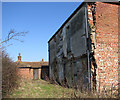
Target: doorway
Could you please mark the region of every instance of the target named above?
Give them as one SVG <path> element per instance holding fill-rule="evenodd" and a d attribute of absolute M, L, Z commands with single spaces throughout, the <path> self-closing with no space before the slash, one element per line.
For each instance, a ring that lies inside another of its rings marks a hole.
<path fill-rule="evenodd" d="M 39 69 L 33 69 L 33 79 L 39 79 Z"/>

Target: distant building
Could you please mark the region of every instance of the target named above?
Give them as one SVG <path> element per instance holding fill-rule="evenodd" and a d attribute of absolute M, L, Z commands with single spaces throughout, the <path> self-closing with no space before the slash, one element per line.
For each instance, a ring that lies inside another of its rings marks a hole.
<path fill-rule="evenodd" d="M 21 61 L 21 56 L 19 52 L 18 61 L 16 63 L 17 65 L 18 71 L 19 69 L 18 73 L 22 78 L 37 79 L 44 79 L 49 78 L 49 68 L 48 63 L 46 60 L 45 62 L 43 58 L 42 61 L 38 62 L 25 62 Z"/>
<path fill-rule="evenodd" d="M 49 46 L 49 63 L 50 79 L 56 81 L 61 84 L 65 84 L 70 87 L 72 86 L 89 88 L 100 91 L 105 91 L 105 89 L 118 89 L 118 83 L 119 75 L 118 77 L 119 65 L 118 60 L 120 52 L 118 46 L 119 42 L 118 35 L 118 31 L 120 28 L 118 27 L 119 13 L 118 14 L 119 3 L 117 2 L 110 3 L 94 2 L 89 3 L 83 2 L 73 13 L 64 23 L 58 30 L 51 38 L 48 42 Z"/>

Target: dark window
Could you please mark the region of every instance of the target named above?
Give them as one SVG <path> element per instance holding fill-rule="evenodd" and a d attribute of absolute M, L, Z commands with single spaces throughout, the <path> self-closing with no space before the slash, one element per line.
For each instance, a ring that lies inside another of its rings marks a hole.
<path fill-rule="evenodd" d="M 67 26 L 66 28 L 67 40 L 67 51 L 68 53 L 71 52 L 71 48 L 70 37 L 70 26 Z"/>

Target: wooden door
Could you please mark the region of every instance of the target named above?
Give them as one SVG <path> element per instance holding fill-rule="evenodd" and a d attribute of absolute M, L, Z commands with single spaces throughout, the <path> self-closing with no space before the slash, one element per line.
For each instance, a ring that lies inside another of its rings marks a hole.
<path fill-rule="evenodd" d="M 33 79 L 39 79 L 39 69 L 33 69 Z"/>

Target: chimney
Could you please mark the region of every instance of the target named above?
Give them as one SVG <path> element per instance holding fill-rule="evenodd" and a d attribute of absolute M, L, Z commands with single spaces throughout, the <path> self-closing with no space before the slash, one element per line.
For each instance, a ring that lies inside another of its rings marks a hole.
<path fill-rule="evenodd" d="M 42 59 L 42 62 L 44 62 L 44 59 Z"/>
<path fill-rule="evenodd" d="M 21 61 L 21 54 L 19 52 L 18 61 Z"/>

